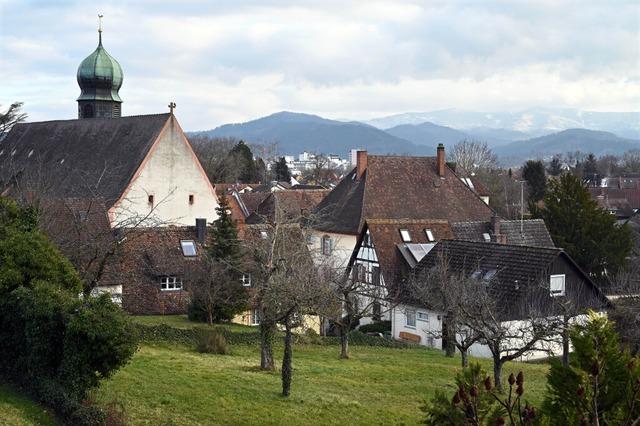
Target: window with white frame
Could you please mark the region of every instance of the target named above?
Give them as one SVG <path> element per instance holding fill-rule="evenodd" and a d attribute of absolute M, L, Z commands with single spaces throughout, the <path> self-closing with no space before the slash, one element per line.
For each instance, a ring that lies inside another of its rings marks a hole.
<path fill-rule="evenodd" d="M 191 240 L 182 240 L 180 241 L 183 254 L 186 257 L 193 257 L 197 255 L 195 241 Z"/>
<path fill-rule="evenodd" d="M 332 248 L 332 244 L 331 237 L 327 235 L 326 235 L 322 237 L 321 246 L 322 244 L 322 254 L 327 256 L 331 254 Z"/>
<path fill-rule="evenodd" d="M 428 241 L 432 242 L 435 241 L 434 235 L 431 229 L 425 229 L 425 233 L 427 237 Z"/>
<path fill-rule="evenodd" d="M 485 242 L 489 242 L 491 241 L 491 237 L 489 233 L 483 233 L 483 238 Z"/>
<path fill-rule="evenodd" d="M 181 290 L 182 288 L 182 280 L 175 276 L 162 276 L 160 279 L 160 287 L 162 291 L 166 291 Z"/>
<path fill-rule="evenodd" d="M 251 274 L 243 273 L 241 278 L 241 282 L 244 287 L 250 287 L 251 285 Z"/>
<path fill-rule="evenodd" d="M 550 275 L 550 294 L 552 297 L 559 296 L 565 296 L 565 274 L 559 274 L 557 275 Z"/>
<path fill-rule="evenodd" d="M 408 327 L 415 328 L 416 326 L 416 311 L 414 310 L 407 310 L 405 311 L 406 319 L 406 326 Z"/>
<path fill-rule="evenodd" d="M 429 323 L 429 314 L 426 312 L 417 311 L 417 320 Z"/>
<path fill-rule="evenodd" d="M 261 322 L 261 312 L 257 309 L 252 309 L 251 312 L 251 325 L 256 326 L 260 324 Z"/>
<path fill-rule="evenodd" d="M 264 240 L 268 239 L 268 235 L 267 231 L 262 230 L 261 232 L 260 230 L 260 235 L 261 239 L 265 239 Z"/>
<path fill-rule="evenodd" d="M 403 242 L 411 242 L 411 236 L 408 229 L 400 229 L 400 231 L 399 231 Z"/>

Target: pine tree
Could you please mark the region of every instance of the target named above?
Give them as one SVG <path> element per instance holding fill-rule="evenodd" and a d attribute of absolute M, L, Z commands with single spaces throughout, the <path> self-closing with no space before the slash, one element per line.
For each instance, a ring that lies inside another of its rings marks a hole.
<path fill-rule="evenodd" d="M 548 173 L 552 176 L 559 176 L 562 172 L 562 162 L 560 157 L 556 155 L 552 159 L 549 164 L 548 169 Z"/>
<path fill-rule="evenodd" d="M 600 184 L 601 178 L 599 177 L 597 159 L 593 153 L 590 153 L 587 157 L 583 165 L 583 180 L 591 186 L 599 186 Z"/>
<path fill-rule="evenodd" d="M 571 341 L 574 347 L 573 361 L 570 367 L 566 367 L 557 362 L 553 362 L 548 378 L 548 393 L 545 402 L 545 408 L 553 425 L 590 424 L 632 425 L 637 423 L 640 416 L 640 364 L 626 351 L 621 351 L 618 335 L 614 332 L 613 323 L 606 318 L 591 312 L 588 321 L 583 325 L 577 325 L 570 331 Z"/>
<path fill-rule="evenodd" d="M 252 152 L 249 146 L 243 141 L 239 141 L 229 153 L 237 160 L 239 169 L 240 171 L 238 176 L 238 180 L 243 183 L 253 183 L 259 180 L 258 172 L 255 161 L 254 161 Z"/>
<path fill-rule="evenodd" d="M 240 258 L 240 248 L 238 242 L 238 232 L 237 227 L 230 213 L 230 209 L 227 197 L 223 194 L 219 200 L 219 206 L 215 209 L 218 217 L 213 223 L 212 236 L 212 243 L 209 252 L 213 259 L 218 260 L 222 260 L 234 264 L 238 262 Z"/>
<path fill-rule="evenodd" d="M 524 165 L 522 171 L 523 180 L 526 180 L 529 191 L 529 196 L 528 200 L 530 205 L 540 201 L 544 196 L 546 189 L 546 178 L 544 164 L 539 160 L 529 160 Z"/>
<path fill-rule="evenodd" d="M 277 161 L 275 161 L 273 166 L 275 175 L 275 179 L 280 182 L 291 182 L 291 174 L 286 161 L 284 157 L 280 157 Z"/>
<path fill-rule="evenodd" d="M 626 259 L 630 254 L 633 247 L 633 241 L 631 232 L 627 224 L 619 226 L 616 222 L 615 217 L 599 207 L 579 178 L 566 172 L 561 178 L 550 182 L 550 186 L 544 198 L 544 207 L 532 209 L 533 216 L 544 219 L 556 246 L 561 247 L 589 274 L 597 280 L 603 281 L 606 274 L 615 275 L 626 263 Z"/>

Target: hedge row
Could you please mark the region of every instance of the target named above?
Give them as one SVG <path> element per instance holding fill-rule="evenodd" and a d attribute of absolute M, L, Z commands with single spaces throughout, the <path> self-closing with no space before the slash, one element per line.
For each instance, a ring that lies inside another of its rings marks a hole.
<path fill-rule="evenodd" d="M 175 328 L 165 324 L 151 325 L 135 324 L 140 341 L 146 343 L 154 343 L 161 342 L 176 343 L 188 345 L 195 345 L 197 342 L 197 337 L 200 329 L 195 327 L 186 329 L 179 328 Z M 372 336 L 368 336 L 358 331 L 353 331 L 350 335 L 349 345 L 364 346 L 374 346 L 381 347 L 402 348 L 415 347 L 408 343 Z M 224 327 L 217 327 L 217 330 L 223 334 L 228 343 L 234 345 L 260 345 L 260 335 L 258 329 L 254 332 L 235 332 Z M 329 336 L 295 335 L 295 344 L 310 344 L 327 346 L 336 345 L 340 345 L 340 337 Z"/>

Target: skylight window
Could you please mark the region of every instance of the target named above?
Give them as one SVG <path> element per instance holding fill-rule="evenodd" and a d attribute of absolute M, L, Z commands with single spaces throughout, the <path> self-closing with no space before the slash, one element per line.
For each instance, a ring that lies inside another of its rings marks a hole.
<path fill-rule="evenodd" d="M 400 229 L 400 234 L 403 242 L 411 242 L 411 237 L 409 231 L 406 229 Z"/>
<path fill-rule="evenodd" d="M 496 274 L 497 272 L 497 270 L 493 269 L 492 270 L 488 270 L 484 275 L 483 279 L 487 281 L 491 280 Z"/>
<path fill-rule="evenodd" d="M 260 237 L 265 240 L 268 239 L 268 235 L 267 231 L 263 231 L 265 230 L 261 231 L 260 232 Z"/>
<path fill-rule="evenodd" d="M 191 240 L 182 240 L 180 241 L 183 254 L 186 257 L 193 257 L 197 255 L 195 241 Z"/>
<path fill-rule="evenodd" d="M 429 241 L 431 242 L 435 241 L 435 239 L 433 233 L 431 229 L 425 229 L 425 233 Z"/>
<path fill-rule="evenodd" d="M 485 242 L 489 242 L 491 241 L 491 237 L 489 233 L 483 233 L 483 237 Z"/>
<path fill-rule="evenodd" d="M 557 275 L 550 275 L 550 294 L 552 297 L 559 296 L 565 296 L 565 274 L 559 274 Z"/>

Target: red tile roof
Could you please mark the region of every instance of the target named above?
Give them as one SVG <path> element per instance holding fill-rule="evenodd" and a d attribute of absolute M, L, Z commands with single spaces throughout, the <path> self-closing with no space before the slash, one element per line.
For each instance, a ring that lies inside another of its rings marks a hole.
<path fill-rule="evenodd" d="M 316 228 L 324 231 L 357 235 L 367 219 L 439 219 L 451 221 L 490 220 L 493 212 L 449 167 L 445 167 L 445 174 L 442 179 L 437 173 L 436 157 L 419 157 L 377 156 L 369 155 L 367 161 L 367 168 L 360 180 L 356 176 L 356 169 L 347 175 L 317 207 L 317 213 L 322 217 Z"/>

